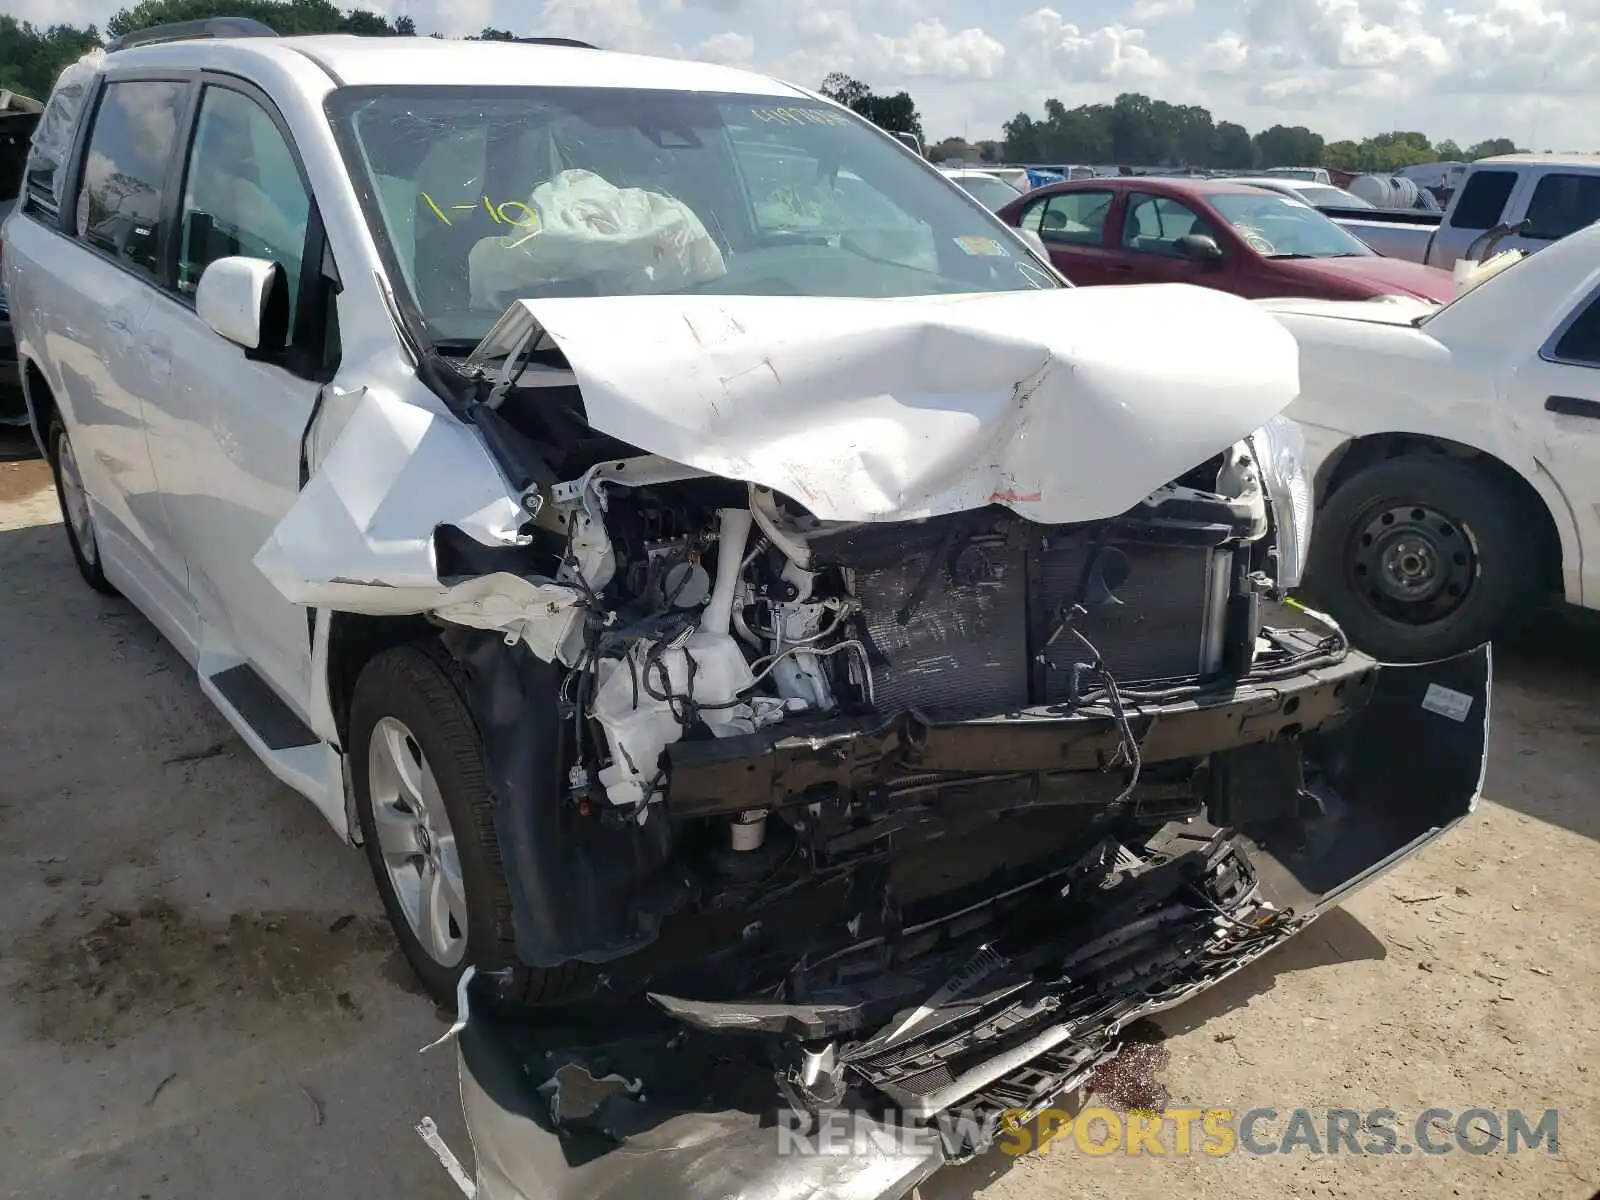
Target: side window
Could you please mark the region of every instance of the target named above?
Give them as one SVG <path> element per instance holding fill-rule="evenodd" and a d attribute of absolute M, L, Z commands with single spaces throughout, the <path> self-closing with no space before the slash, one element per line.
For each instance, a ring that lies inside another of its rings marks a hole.
<path fill-rule="evenodd" d="M 1456 201 L 1448 223 L 1454 228 L 1477 231 L 1487 230 L 1499 223 L 1517 180 L 1516 172 L 1501 170 L 1482 170 L 1471 173 Z"/>
<path fill-rule="evenodd" d="M 1210 223 L 1180 202 L 1167 198 L 1135 193 L 1130 196 L 1128 212 L 1124 222 L 1123 247 L 1137 252 L 1176 257 L 1175 243 L 1178 239 L 1192 233 L 1216 237 L 1215 231 Z"/>
<path fill-rule="evenodd" d="M 1112 201 L 1112 193 L 1104 190 L 1084 190 L 1060 193 L 1047 197 L 1028 208 L 1020 218 L 1021 227 L 1037 232 L 1046 243 L 1073 245 L 1102 245 L 1104 224 Z"/>
<path fill-rule="evenodd" d="M 1589 301 L 1586 308 L 1566 330 L 1555 347 L 1554 356 L 1564 361 L 1600 367 L 1600 297 Z"/>
<path fill-rule="evenodd" d="M 179 223 L 178 290 L 192 296 L 205 267 L 220 258 L 240 255 L 278 262 L 287 276 L 290 300 L 289 328 L 294 329 L 311 202 L 288 144 L 271 116 L 250 97 L 228 88 L 208 85 L 203 92 L 193 144 L 187 166 Z"/>
<path fill-rule="evenodd" d="M 116 257 L 125 264 L 155 278 L 159 270 L 160 221 L 165 183 L 187 86 L 177 82 L 129 81 L 108 83 L 100 99 L 89 140 L 75 216 L 77 235 L 85 242 Z"/>
<path fill-rule="evenodd" d="M 1600 174 L 1551 173 L 1544 176 L 1537 183 L 1528 204 L 1526 237 L 1547 240 L 1559 239 L 1600 219 Z"/>

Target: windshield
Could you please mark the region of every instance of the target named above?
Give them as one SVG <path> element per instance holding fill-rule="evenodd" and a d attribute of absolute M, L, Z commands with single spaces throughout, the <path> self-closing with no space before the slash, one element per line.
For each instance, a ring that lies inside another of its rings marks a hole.
<path fill-rule="evenodd" d="M 991 211 L 997 211 L 1022 194 L 1014 187 L 998 179 L 986 176 L 964 175 L 952 177 L 956 183 Z"/>
<path fill-rule="evenodd" d="M 382 249 L 436 342 L 476 341 L 517 298 L 677 293 L 876 297 L 1060 287 L 995 218 L 863 121 L 822 103 L 767 97 L 616 89 L 415 87 L 341 88 L 327 102 L 338 140 Z"/>
<path fill-rule="evenodd" d="M 1207 197 L 1212 205 L 1258 253 L 1271 258 L 1296 257 L 1319 258 L 1373 255 L 1370 248 L 1325 216 L 1299 200 L 1283 195 L 1259 191 L 1213 193 Z"/>

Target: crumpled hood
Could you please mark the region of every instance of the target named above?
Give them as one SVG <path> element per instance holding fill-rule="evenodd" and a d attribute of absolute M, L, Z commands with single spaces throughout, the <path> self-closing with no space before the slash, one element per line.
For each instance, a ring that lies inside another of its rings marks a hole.
<path fill-rule="evenodd" d="M 486 364 L 541 332 L 562 351 L 576 376 L 590 426 L 647 451 L 717 475 L 763 485 L 801 501 L 822 520 L 909 520 L 1001 503 L 1042 524 L 1113 517 L 1249 433 L 1286 407 L 1298 391 L 1298 358 L 1293 336 L 1247 300 L 1182 284 L 1124 288 L 1070 289 L 891 300 L 733 296 L 668 296 L 527 300 L 515 303 L 468 360 Z"/>

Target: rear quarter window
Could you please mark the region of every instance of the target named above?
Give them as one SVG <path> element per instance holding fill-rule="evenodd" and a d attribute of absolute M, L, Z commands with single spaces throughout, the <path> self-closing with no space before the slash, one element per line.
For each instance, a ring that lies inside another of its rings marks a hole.
<path fill-rule="evenodd" d="M 1590 300 L 1584 309 L 1562 334 L 1554 350 L 1554 356 L 1564 361 L 1600 367 L 1600 297 Z"/>
<path fill-rule="evenodd" d="M 76 233 L 85 243 L 112 256 L 123 265 L 153 277 L 158 272 L 160 225 L 165 189 L 187 86 L 180 82 L 144 81 L 109 82 L 101 96 L 91 128 L 75 216 Z"/>
<path fill-rule="evenodd" d="M 1517 173 L 1507 170 L 1485 170 L 1472 173 L 1463 187 L 1450 214 L 1449 224 L 1454 228 L 1478 231 L 1488 230 L 1500 222 L 1508 200 L 1516 184 Z"/>

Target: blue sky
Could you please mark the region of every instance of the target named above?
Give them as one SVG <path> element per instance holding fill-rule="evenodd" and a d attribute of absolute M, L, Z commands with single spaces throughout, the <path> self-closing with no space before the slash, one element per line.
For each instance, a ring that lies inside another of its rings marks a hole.
<path fill-rule="evenodd" d="M 1600 150 L 1600 131 L 1593 118 L 1600 95 L 1600 0 L 1198 0 L 1088 0 L 1043 4 L 1033 0 L 506 0 L 367 0 L 366 7 L 412 15 L 423 31 L 469 32 L 488 24 L 521 32 L 575 35 L 611 47 L 744 64 L 813 87 L 830 70 L 845 70 L 881 91 L 907 90 L 917 99 L 928 135 L 997 136 L 1001 122 L 1020 110 L 1038 114 L 1049 96 L 1071 105 L 1109 100 L 1122 90 L 1137 90 L 1168 101 L 1206 104 L 1217 118 L 1239 121 L 1253 130 L 1275 123 L 1305 124 L 1333 139 L 1404 127 L 1464 143 L 1502 134 L 1534 148 Z M 116 6 L 88 0 L 0 0 L 13 14 L 32 20 L 104 20 Z"/>

